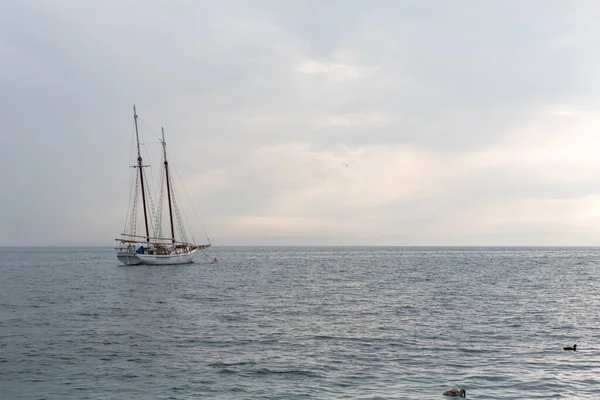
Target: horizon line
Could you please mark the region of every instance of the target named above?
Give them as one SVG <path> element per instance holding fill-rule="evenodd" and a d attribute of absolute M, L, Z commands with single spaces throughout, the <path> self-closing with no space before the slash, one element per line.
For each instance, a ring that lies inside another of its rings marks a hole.
<path fill-rule="evenodd" d="M 241 244 L 213 245 L 211 247 L 273 247 L 375 247 L 420 248 L 589 248 L 600 247 L 600 244 L 592 245 L 442 245 L 393 245 L 353 244 L 346 245 L 342 244 L 318 245 L 313 245 L 309 244 L 303 245 L 277 244 Z M 37 244 L 33 245 L 29 244 L 27 245 L 0 245 L 0 248 L 26 248 L 43 247 L 47 248 L 54 247 L 87 247 L 110 248 L 115 248 L 114 246 L 104 245 L 68 244 Z"/>

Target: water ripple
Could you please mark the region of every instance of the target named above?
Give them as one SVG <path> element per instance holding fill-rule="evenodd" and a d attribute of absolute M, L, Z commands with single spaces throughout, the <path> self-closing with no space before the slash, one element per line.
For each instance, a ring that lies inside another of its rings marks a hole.
<path fill-rule="evenodd" d="M 222 261 L 218 266 L 196 265 L 173 267 L 118 267 L 111 248 L 1 248 L 0 255 L 3 277 L 0 285 L 0 394 L 6 399 L 148 399 L 440 399 L 443 390 L 463 387 L 471 399 L 596 399 L 600 381 L 599 308 L 599 248 L 216 248 Z M 578 343 L 578 352 L 564 352 L 561 347 Z"/>

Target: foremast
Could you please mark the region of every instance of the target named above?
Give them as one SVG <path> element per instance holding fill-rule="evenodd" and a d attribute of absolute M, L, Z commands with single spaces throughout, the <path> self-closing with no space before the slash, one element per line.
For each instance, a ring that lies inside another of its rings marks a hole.
<path fill-rule="evenodd" d="M 145 235 L 146 241 L 148 244 L 150 241 L 149 229 L 147 213 L 147 208 L 145 190 L 142 159 L 140 148 L 139 136 L 137 118 L 138 120 L 138 116 L 136 112 L 136 107 L 134 104 L 133 108 L 134 114 L 134 121 L 136 136 L 137 151 L 138 155 L 137 160 L 137 167 L 139 171 L 140 182 L 142 198 L 144 217 L 146 236 Z"/>

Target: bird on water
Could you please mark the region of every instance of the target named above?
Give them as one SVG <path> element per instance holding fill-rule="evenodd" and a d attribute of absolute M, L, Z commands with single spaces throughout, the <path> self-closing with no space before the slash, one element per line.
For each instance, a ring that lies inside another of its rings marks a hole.
<path fill-rule="evenodd" d="M 446 391 L 442 394 L 445 396 L 460 397 L 466 397 L 466 391 L 463 389 L 459 390 L 455 389 L 451 389 L 451 390 Z"/>
<path fill-rule="evenodd" d="M 577 345 L 575 344 L 574 343 L 573 347 L 565 347 L 562 349 L 567 350 L 577 351 L 576 350 Z"/>

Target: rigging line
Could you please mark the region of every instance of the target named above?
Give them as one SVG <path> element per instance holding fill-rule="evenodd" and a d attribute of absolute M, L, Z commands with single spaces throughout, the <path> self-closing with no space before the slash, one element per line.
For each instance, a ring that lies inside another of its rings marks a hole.
<path fill-rule="evenodd" d="M 127 211 L 125 221 L 124 232 L 126 232 L 131 218 L 131 213 L 133 213 L 134 192 L 135 190 L 134 186 L 131 185 L 131 181 L 133 181 L 132 177 L 130 177 L 129 199 L 128 200 L 127 207 Z"/>
<path fill-rule="evenodd" d="M 137 216 L 139 200 L 138 201 L 139 195 L 139 175 L 135 173 L 135 178 L 132 178 L 133 184 L 134 185 L 132 189 L 134 194 L 133 195 L 131 215 L 130 226 L 129 232 L 134 235 L 136 234 L 137 230 Z"/>
<path fill-rule="evenodd" d="M 146 160 L 150 160 L 152 159 L 148 151 L 148 146 L 156 143 L 147 143 L 144 139 L 143 130 L 140 129 L 139 133 L 141 137 L 141 141 L 140 145 L 143 146 L 144 155 Z M 146 124 L 142 118 L 138 115 L 137 119 L 139 124 L 140 123 L 151 133 L 160 141 L 160 139 L 154 131 Z M 149 163 L 148 167 L 150 171 L 150 179 L 153 185 L 156 181 L 153 172 L 152 163 L 148 162 Z"/>
<path fill-rule="evenodd" d="M 154 169 L 151 162 L 152 158 L 149 152 L 148 145 L 144 139 L 143 130 L 140 130 L 140 134 L 142 137 L 143 152 L 144 150 L 145 159 L 148 160 L 148 167 L 150 179 L 146 179 L 146 183 L 150 186 L 149 181 L 154 185 L 158 185 L 152 188 L 152 191 L 158 187 L 159 192 L 160 190 L 162 173 L 159 173 L 159 178 L 157 179 L 154 174 Z M 158 139 L 161 144 L 162 141 L 157 135 L 138 115 L 138 120 L 144 127 L 146 129 Z M 155 212 L 153 217 L 156 221 L 158 217 L 162 223 L 162 217 L 159 217 Z M 161 226 L 154 226 L 154 230 L 161 230 Z M 153 211 L 157 211 L 155 206 L 155 210 Z M 155 142 L 151 144 L 156 144 Z M 158 181 L 158 184 L 155 183 Z M 161 171 L 163 170 L 159 168 Z"/>
<path fill-rule="evenodd" d="M 171 190 L 173 206 L 174 216 L 176 220 L 181 236 L 187 239 L 187 235 L 186 230 L 189 231 L 192 241 L 195 245 L 195 238 L 191 227 L 188 222 L 189 221 L 185 212 L 185 207 L 181 207 L 177 204 L 182 204 L 177 186 L 183 186 L 185 191 L 185 188 L 182 181 L 179 177 L 179 181 L 182 184 L 176 184 L 173 178 L 173 170 L 175 167 L 171 160 L 169 174 L 173 183 Z M 183 220 L 181 217 L 181 213 L 183 213 Z M 190 204 L 193 208 L 193 205 L 190 200 Z"/>
<path fill-rule="evenodd" d="M 162 224 L 164 213 L 164 200 L 163 202 L 164 196 L 164 175 L 162 172 L 158 174 L 158 181 L 157 185 L 158 191 L 158 203 L 156 206 L 156 215 L 155 215 L 157 231 L 157 235 L 161 237 L 163 236 L 163 229 Z M 162 156 L 161 159 L 162 162 Z"/>
<path fill-rule="evenodd" d="M 144 154 L 144 159 L 146 160 L 146 164 L 143 169 L 144 171 L 145 183 L 148 187 L 148 195 L 151 196 L 150 192 L 154 191 L 155 187 L 154 187 L 156 180 L 154 173 L 154 169 L 151 162 L 152 158 L 148 150 L 148 148 L 144 140 L 143 133 L 140 129 L 140 135 L 143 142 L 139 144 L 142 146 L 142 150 Z M 151 218 L 156 218 L 155 216 L 154 209 Z M 146 169 L 148 170 L 147 174 L 150 174 L 149 179 L 146 175 Z"/>
<path fill-rule="evenodd" d="M 142 123 L 146 129 L 148 129 L 162 144 L 162 142 L 161 138 L 147 125 L 138 115 L 138 121 Z"/>
<path fill-rule="evenodd" d="M 155 222 L 156 214 L 156 208 L 154 204 L 153 197 L 154 197 L 152 192 L 154 188 L 151 188 L 151 185 L 147 184 L 147 198 L 149 205 L 150 221 L 150 225 L 156 236 L 157 232 L 157 228 L 153 222 Z M 144 175 L 146 183 L 148 183 L 148 179 L 146 178 L 146 174 L 144 170 Z M 152 174 L 152 171 L 150 167 L 150 174 Z"/>
<path fill-rule="evenodd" d="M 200 251 L 207 257 L 207 258 L 212 260 L 214 257 L 210 256 L 203 250 Z"/>
<path fill-rule="evenodd" d="M 162 223 L 165 211 L 164 202 L 165 180 L 164 176 L 161 172 L 158 185 L 159 189 L 159 198 L 157 208 L 157 223 L 159 235 L 161 238 L 163 234 Z"/>
<path fill-rule="evenodd" d="M 178 191 L 173 188 L 172 191 L 173 208 L 175 213 L 176 218 L 178 222 L 180 233 L 181 235 L 186 237 L 187 241 L 186 228 L 189 231 L 192 238 L 192 241 L 195 245 L 195 238 L 191 229 L 190 228 L 189 224 L 187 224 L 187 228 L 185 225 L 188 220 L 183 207 L 182 211 L 183 215 L 183 220 L 181 217 L 179 209 L 178 203 L 181 203 Z M 179 185 L 182 186 L 184 185 Z"/>
<path fill-rule="evenodd" d="M 211 243 L 209 238 L 203 225 L 197 213 L 185 186 L 183 184 L 179 186 L 182 186 L 194 213 L 201 228 L 209 244 Z M 173 168 L 178 177 L 181 183 L 183 181 L 180 175 L 176 166 L 173 166 Z"/>
<path fill-rule="evenodd" d="M 133 193 L 134 191 L 134 187 L 130 185 L 129 198 L 127 208 L 127 215 L 126 213 L 124 232 L 127 231 L 127 226 L 130 222 L 130 213 L 132 213 L 135 208 L 132 202 Z M 134 126 L 134 122 L 132 122 L 131 132 L 130 137 L 131 137 L 130 144 L 130 163 L 133 158 L 133 152 L 134 134 L 135 130 Z M 134 181 L 132 173 L 136 173 L 134 169 L 131 169 L 129 176 L 129 180 L 130 184 Z M 133 185 L 137 185 L 136 181 Z"/>

